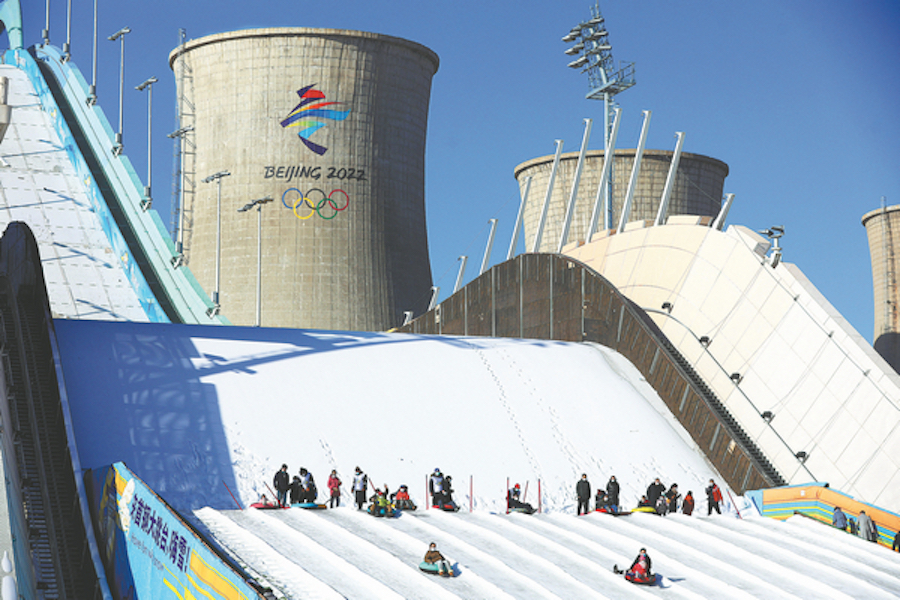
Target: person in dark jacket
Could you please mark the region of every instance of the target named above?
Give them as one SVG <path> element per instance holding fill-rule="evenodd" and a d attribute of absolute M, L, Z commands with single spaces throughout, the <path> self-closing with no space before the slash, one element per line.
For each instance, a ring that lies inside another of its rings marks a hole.
<path fill-rule="evenodd" d="M 611 508 L 609 504 L 609 498 L 606 492 L 602 488 L 598 488 L 596 492 L 595 499 L 595 510 L 601 511 L 611 512 Z"/>
<path fill-rule="evenodd" d="M 578 502 L 577 515 L 590 513 L 589 504 L 591 496 L 591 487 L 586 474 L 583 474 L 581 478 L 576 485 L 576 493 Z"/>
<path fill-rule="evenodd" d="M 638 508 L 647 507 L 653 507 L 646 495 L 645 495 L 643 496 L 642 496 L 638 504 Z"/>
<path fill-rule="evenodd" d="M 678 508 L 678 502 L 681 496 L 678 490 L 677 483 L 673 483 L 670 488 L 666 493 L 667 507 L 668 512 L 672 513 L 676 513 Z"/>
<path fill-rule="evenodd" d="M 900 552 L 900 531 L 899 529 L 893 540 L 892 549 L 892 550 Z"/>
<path fill-rule="evenodd" d="M 656 506 L 657 501 L 661 495 L 665 493 L 666 490 L 665 486 L 661 483 L 659 478 L 656 478 L 655 481 L 648 486 L 646 495 L 652 506 Z"/>
<path fill-rule="evenodd" d="M 683 514 L 690 516 L 692 514 L 694 507 L 694 499 L 692 493 L 693 492 L 689 490 L 683 501 L 682 506 L 682 510 Z"/>
<path fill-rule="evenodd" d="M 619 502 L 619 496 L 620 488 L 615 476 L 611 476 L 606 486 L 606 490 L 608 497 L 608 506 L 613 513 L 618 512 Z"/>
<path fill-rule="evenodd" d="M 713 479 L 709 479 L 709 486 L 705 489 L 708 502 L 708 517 L 714 509 L 719 514 L 721 514 L 720 505 L 722 498 L 721 490 L 719 488 L 715 483 Z"/>
<path fill-rule="evenodd" d="M 846 516 L 843 512 L 841 508 L 836 506 L 834 509 L 833 514 L 832 525 L 837 528 L 842 530 L 846 530 L 847 526 L 847 521 Z"/>
<path fill-rule="evenodd" d="M 273 484 L 277 494 L 277 500 L 279 505 L 283 506 L 287 504 L 287 494 L 290 487 L 290 478 L 288 472 L 288 466 L 284 463 L 280 470 L 274 475 Z"/>
<path fill-rule="evenodd" d="M 303 492 L 300 478 L 295 475 L 290 485 L 290 504 L 296 504 L 302 502 Z"/>
<path fill-rule="evenodd" d="M 517 482 L 512 489 L 508 490 L 507 496 L 508 510 L 514 510 L 518 512 L 524 512 L 528 514 L 533 514 L 535 511 L 532 505 L 521 500 L 521 486 Z"/>

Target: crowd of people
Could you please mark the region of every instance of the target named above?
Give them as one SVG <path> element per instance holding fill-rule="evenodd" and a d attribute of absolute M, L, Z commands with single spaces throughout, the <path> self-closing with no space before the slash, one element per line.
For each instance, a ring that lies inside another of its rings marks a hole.
<path fill-rule="evenodd" d="M 684 515 L 692 515 L 695 505 L 694 495 L 690 489 L 684 497 L 680 494 L 677 482 L 667 488 L 657 477 L 648 487 L 637 503 L 637 509 L 647 509 L 660 515 L 681 511 Z M 615 476 L 611 476 L 605 487 L 598 487 L 594 499 L 594 510 L 614 514 L 622 512 L 619 498 L 620 488 Z M 590 513 L 591 486 L 587 474 L 583 474 L 576 484 L 577 515 Z M 723 500 L 721 490 L 711 478 L 706 489 L 709 516 L 714 510 L 721 515 L 720 505 Z"/>

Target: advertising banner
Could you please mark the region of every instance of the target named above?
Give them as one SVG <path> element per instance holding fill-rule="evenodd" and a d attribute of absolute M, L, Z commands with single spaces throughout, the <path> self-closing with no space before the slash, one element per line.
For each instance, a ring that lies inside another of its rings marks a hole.
<path fill-rule="evenodd" d="M 164 502 L 121 462 L 88 471 L 85 476 L 92 519 L 110 590 L 116 600 L 205 598 L 212 600 L 255 600 L 262 596 L 223 560 Z"/>

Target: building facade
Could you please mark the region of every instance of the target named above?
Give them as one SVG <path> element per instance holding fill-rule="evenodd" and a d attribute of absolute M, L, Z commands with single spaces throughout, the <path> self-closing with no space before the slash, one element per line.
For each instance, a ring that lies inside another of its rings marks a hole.
<path fill-rule="evenodd" d="M 424 200 L 424 153 L 431 80 L 439 66 L 438 57 L 428 48 L 407 40 L 371 33 L 330 29 L 280 28 L 227 32 L 189 41 L 170 53 L 170 64 L 178 81 L 181 122 L 184 140 L 180 239 L 186 261 L 207 293 L 219 297 L 220 310 L 235 324 L 255 323 L 257 278 L 261 272 L 261 324 L 265 326 L 351 330 L 382 330 L 399 324 L 405 311 L 422 312 L 427 306 L 432 282 L 427 247 Z M 237 212 L 253 200 L 269 197 L 273 201 L 245 212 Z M 231 175 L 205 182 L 210 176 L 224 171 Z M 257 270 L 257 250 L 261 237 L 261 267 Z"/>

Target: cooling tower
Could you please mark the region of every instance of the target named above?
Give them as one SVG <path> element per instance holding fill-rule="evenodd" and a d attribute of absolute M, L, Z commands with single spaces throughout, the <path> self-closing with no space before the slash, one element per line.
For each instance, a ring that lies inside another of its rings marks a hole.
<path fill-rule="evenodd" d="M 874 301 L 874 348 L 896 371 L 900 371 L 900 330 L 898 320 L 898 301 L 897 276 L 898 268 L 896 244 L 900 241 L 900 206 L 891 206 L 871 211 L 863 216 L 862 224 L 866 228 L 872 265 Z"/>
<path fill-rule="evenodd" d="M 431 81 L 440 64 L 435 53 L 420 44 L 385 35 L 332 29 L 280 28 L 230 32 L 188 41 L 169 55 L 178 85 L 181 121 L 184 138 L 181 231 L 185 259 L 202 286 L 212 297 L 218 286 L 221 312 L 236 324 L 254 324 L 256 312 L 257 276 L 261 272 L 261 323 L 266 326 L 351 330 L 381 330 L 400 324 L 404 310 L 422 312 L 427 306 L 432 283 L 427 246 L 424 201 L 424 154 Z M 237 212 L 251 201 L 269 196 L 273 201 L 247 211 Z M 261 269 L 257 269 L 258 230 L 262 230 Z M 222 170 L 231 175 L 203 182 Z"/>
<path fill-rule="evenodd" d="M 727 164 L 716 159 L 696 154 L 682 153 L 669 204 L 668 215 L 688 214 L 714 217 L 720 210 L 724 182 L 729 170 Z M 673 151 L 645 150 L 635 190 L 629 221 L 648 220 L 655 219 L 673 155 Z M 578 152 L 562 154 L 555 179 L 539 252 L 556 252 L 578 161 Z M 525 190 L 525 180 L 531 175 L 532 180 L 524 214 L 524 228 L 527 251 L 531 250 L 542 211 L 553 163 L 554 156 L 545 156 L 522 163 L 514 169 L 521 190 Z M 576 207 L 572 220 L 567 243 L 582 241 L 594 206 L 603 164 L 604 150 L 587 152 L 576 198 Z M 632 149 L 616 150 L 612 176 L 613 186 L 613 217 L 611 229 L 617 226 L 630 179 L 636 150 Z M 603 218 L 601 213 L 597 231 L 603 231 Z"/>

